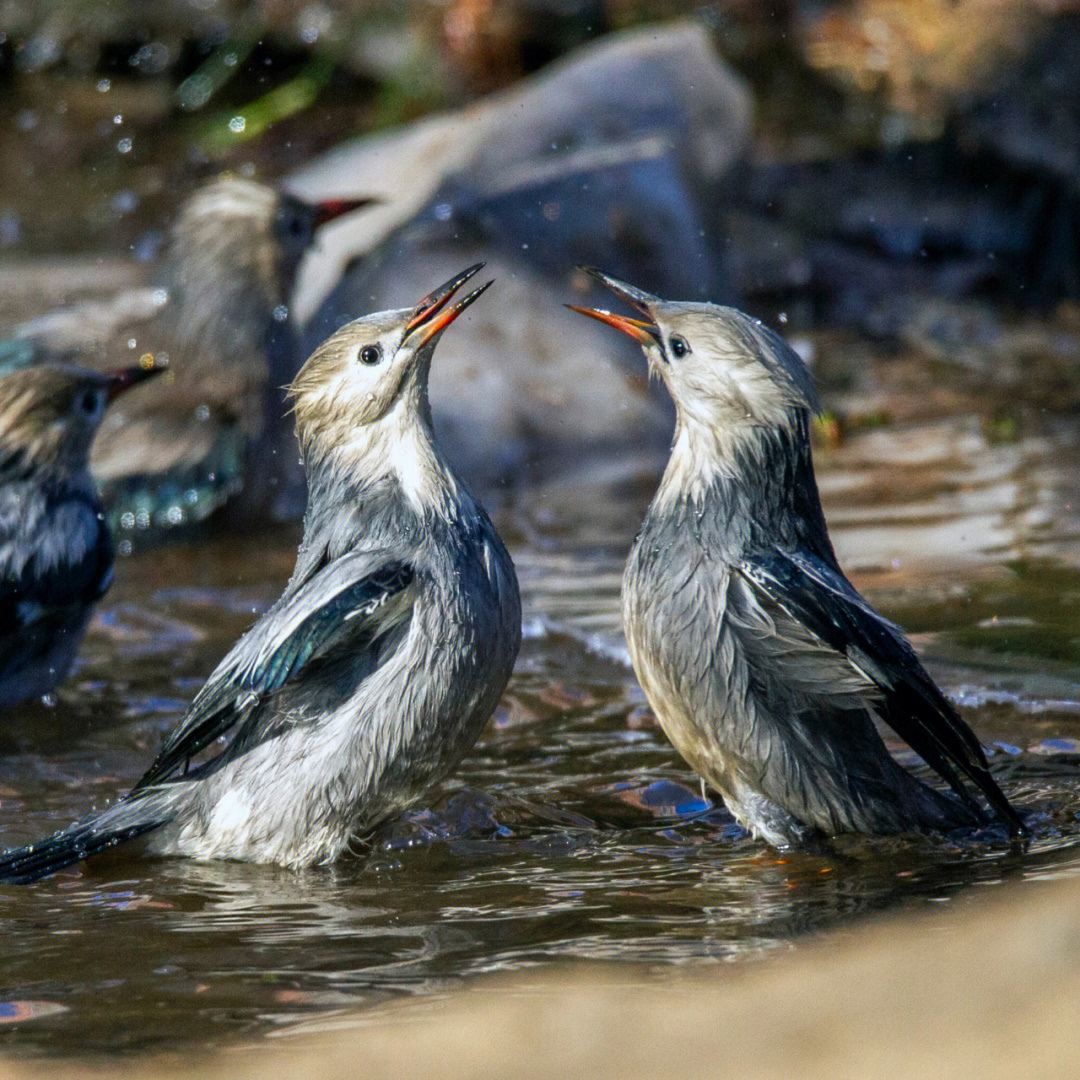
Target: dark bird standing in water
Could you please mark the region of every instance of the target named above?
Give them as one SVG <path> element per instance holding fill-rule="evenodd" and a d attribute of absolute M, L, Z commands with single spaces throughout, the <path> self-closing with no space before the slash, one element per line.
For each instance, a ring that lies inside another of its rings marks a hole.
<path fill-rule="evenodd" d="M 899 629 L 876 613 L 847 580 L 837 562 L 823 516 L 811 459 L 809 425 L 817 404 L 809 372 L 781 337 L 740 311 L 709 304 L 667 302 L 597 272 L 588 271 L 638 311 L 640 318 L 575 307 L 635 338 L 675 402 L 677 418 L 670 460 L 629 558 L 623 581 L 624 624 L 634 667 L 657 718 L 679 752 L 752 834 L 780 848 L 801 845 L 816 835 L 850 832 L 880 834 L 984 825 L 989 816 L 965 785 L 972 784 L 1015 835 L 1025 827 L 992 777 L 979 741 L 932 681 Z M 956 797 L 940 793 L 904 769 L 891 757 L 873 722 L 883 720 L 951 786 Z"/>
<path fill-rule="evenodd" d="M 308 482 L 308 505 L 296 569 L 281 598 L 234 646 L 209 679 L 142 779 L 117 804 L 44 841 L 0 856 L 0 881 L 30 881 L 134 837 L 151 854 L 273 862 L 295 867 L 333 862 L 353 838 L 414 803 L 437 781 L 449 773 L 479 735 L 506 686 L 521 641 L 520 603 L 514 567 L 493 526 L 445 462 L 432 438 L 427 393 L 429 364 L 440 332 L 485 290 L 483 286 L 451 306 L 452 294 L 477 271 L 478 265 L 458 275 L 411 309 L 374 314 L 348 324 L 318 347 L 290 387 Z M 188 769 L 194 757 L 230 730 L 231 743 L 208 762 Z"/>
<path fill-rule="evenodd" d="M 126 368 L 106 374 L 64 365 L 46 364 L 0 376 L 0 709 L 46 693 L 67 676 L 94 604 L 108 588 L 113 568 L 113 547 L 100 502 L 88 471 L 90 447 L 110 401 L 161 370 L 151 365 Z"/>
<path fill-rule="evenodd" d="M 285 422 L 281 388 L 293 377 L 300 360 L 297 335 L 288 306 L 298 268 L 320 225 L 369 201 L 332 201 L 311 205 L 253 181 L 225 177 L 197 191 L 182 208 L 171 235 L 157 289 L 127 290 L 109 302 L 89 302 L 41 317 L 18 328 L 18 337 L 0 344 L 0 370 L 53 358 L 106 368 L 125 355 L 159 357 L 171 366 L 169 379 L 131 396 L 109 419 L 95 443 L 91 464 L 113 522 L 123 529 L 184 524 L 201 520 L 227 503 L 240 515 L 264 515 L 296 499 L 302 507 L 295 444 Z"/>

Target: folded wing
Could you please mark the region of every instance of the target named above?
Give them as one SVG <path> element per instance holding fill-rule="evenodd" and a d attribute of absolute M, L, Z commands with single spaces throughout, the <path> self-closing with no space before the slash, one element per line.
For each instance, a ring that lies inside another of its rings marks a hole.
<path fill-rule="evenodd" d="M 827 650 L 834 660 L 844 659 L 848 677 L 865 680 L 868 705 L 969 804 L 973 801 L 962 780 L 966 778 L 978 789 L 1014 833 L 1024 833 L 1024 825 L 992 777 L 984 751 L 972 731 L 938 689 L 899 629 L 874 611 L 837 570 L 809 553 L 771 551 L 745 558 L 737 568 L 777 624 L 778 636 L 789 650 Z"/>
<path fill-rule="evenodd" d="M 166 741 L 150 768 L 134 788 L 135 792 L 166 778 L 289 682 L 302 677 L 306 666 L 346 640 L 362 647 L 408 617 L 410 607 L 408 590 L 415 576 L 414 568 L 381 552 L 357 552 L 335 560 L 289 591 L 237 642 L 193 701 L 186 717 Z"/>

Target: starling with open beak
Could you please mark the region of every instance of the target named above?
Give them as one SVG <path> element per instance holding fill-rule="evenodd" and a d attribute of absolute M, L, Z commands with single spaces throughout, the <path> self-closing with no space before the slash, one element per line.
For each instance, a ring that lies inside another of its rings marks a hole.
<path fill-rule="evenodd" d="M 67 677 L 94 604 L 108 587 L 113 569 L 113 546 L 87 465 L 91 444 L 111 400 L 161 371 L 153 365 L 128 367 L 106 374 L 64 365 L 46 364 L 0 376 L 0 709 L 46 693 Z"/>
<path fill-rule="evenodd" d="M 89 302 L 45 316 L 19 327 L 19 337 L 0 344 L 0 368 L 56 359 L 107 369 L 124 356 L 160 358 L 170 366 L 169 378 L 130 396 L 103 427 L 90 462 L 113 523 L 125 531 L 196 523 L 226 505 L 243 517 L 266 515 L 295 500 L 302 506 L 295 444 L 286 422 L 281 388 L 295 375 L 301 356 L 289 305 L 297 271 L 320 226 L 371 200 L 340 200 L 311 205 L 253 181 L 228 176 L 199 189 L 184 205 L 174 226 L 155 289 L 128 290 L 107 302 Z"/>
<path fill-rule="evenodd" d="M 351 839 L 412 804 L 456 765 L 491 716 L 510 675 L 521 637 L 520 603 L 513 564 L 489 520 L 450 470 L 432 438 L 427 393 L 429 364 L 440 333 L 484 291 L 485 285 L 452 304 L 453 293 L 481 267 L 474 266 L 428 296 L 416 308 L 369 315 L 345 326 L 315 350 L 290 388 L 309 483 L 304 533 L 293 576 L 280 599 L 229 651 L 136 787 L 115 805 L 42 842 L 0 856 L 0 881 L 30 881 L 136 836 L 149 853 L 270 862 L 296 867 L 332 862 Z M 231 731 L 231 742 L 208 761 L 191 767 L 196 756 Z"/>
<path fill-rule="evenodd" d="M 574 309 L 623 331 L 642 345 L 650 370 L 664 382 L 676 405 L 676 428 L 668 465 L 629 558 L 623 581 L 624 624 L 636 673 L 660 723 L 678 751 L 754 835 L 779 848 L 801 845 L 816 836 L 849 832 L 879 834 L 983 825 L 990 816 L 970 790 L 972 786 L 1017 836 L 1025 826 L 992 777 L 980 742 L 931 679 L 898 628 L 875 612 L 847 580 L 837 562 L 825 525 L 811 459 L 809 427 L 816 400 L 808 370 L 779 336 L 739 310 L 707 304 L 667 302 L 595 271 L 589 272 L 637 311 L 635 317 L 582 307 Z M 895 762 L 874 725 L 875 717 L 889 726 L 948 783 L 953 795 L 933 789 Z"/>

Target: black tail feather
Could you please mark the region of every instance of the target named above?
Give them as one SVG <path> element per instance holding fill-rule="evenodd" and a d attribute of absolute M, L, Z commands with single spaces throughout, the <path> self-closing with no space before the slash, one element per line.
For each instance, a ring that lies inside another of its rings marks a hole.
<path fill-rule="evenodd" d="M 139 798 L 121 801 L 101 813 L 77 823 L 38 842 L 0 853 L 0 883 L 23 884 L 33 882 L 165 825 L 175 817 L 176 790 L 156 789 Z"/>

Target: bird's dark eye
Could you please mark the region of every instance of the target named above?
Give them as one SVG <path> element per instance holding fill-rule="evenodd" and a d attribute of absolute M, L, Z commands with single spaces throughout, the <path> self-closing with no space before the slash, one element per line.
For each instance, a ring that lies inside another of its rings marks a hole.
<path fill-rule="evenodd" d="M 99 398 L 97 393 L 92 391 L 85 391 L 81 397 L 79 403 L 80 408 L 86 413 L 91 415 L 97 412 L 99 405 Z"/>
<path fill-rule="evenodd" d="M 298 217 L 293 216 L 289 221 L 288 226 L 288 230 L 291 235 L 295 237 L 299 237 L 305 233 L 305 223 Z"/>
<path fill-rule="evenodd" d="M 376 345 L 369 345 L 363 347 L 360 351 L 358 357 L 360 361 L 366 365 L 373 365 L 378 363 L 382 355 L 380 347 Z"/>
<path fill-rule="evenodd" d="M 669 348 L 672 355 L 676 358 L 683 358 L 690 350 L 688 343 L 683 337 L 676 335 L 669 338 Z"/>

